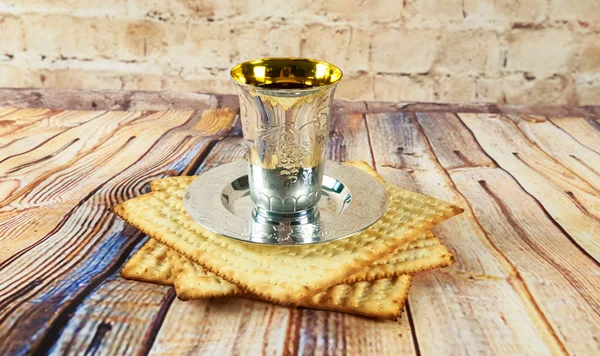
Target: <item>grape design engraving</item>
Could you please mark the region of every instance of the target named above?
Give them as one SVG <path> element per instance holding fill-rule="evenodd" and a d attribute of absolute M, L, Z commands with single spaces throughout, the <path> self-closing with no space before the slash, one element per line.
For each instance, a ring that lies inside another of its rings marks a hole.
<path fill-rule="evenodd" d="M 287 177 L 288 182 L 292 184 L 298 181 L 297 175 L 300 170 L 300 163 L 302 159 L 302 153 L 299 149 L 299 135 L 296 129 L 292 126 L 287 124 L 279 126 L 265 126 L 261 131 L 258 142 L 262 147 L 262 156 L 268 161 L 276 160 L 275 168 L 280 169 L 280 175 Z"/>
<path fill-rule="evenodd" d="M 304 170 L 302 173 L 302 181 L 303 181 L 305 185 L 309 185 L 310 186 L 316 184 L 317 177 L 316 176 L 312 170 Z"/>

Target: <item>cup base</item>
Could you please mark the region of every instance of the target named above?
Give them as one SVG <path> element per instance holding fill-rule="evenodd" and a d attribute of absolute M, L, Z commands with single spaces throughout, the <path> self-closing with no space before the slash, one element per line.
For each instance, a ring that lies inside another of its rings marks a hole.
<path fill-rule="evenodd" d="M 319 212 L 317 206 L 314 206 L 308 209 L 291 213 L 279 213 L 266 210 L 258 206 L 255 206 L 252 213 L 253 220 L 262 224 L 277 225 L 290 226 L 316 223 L 319 219 Z"/>

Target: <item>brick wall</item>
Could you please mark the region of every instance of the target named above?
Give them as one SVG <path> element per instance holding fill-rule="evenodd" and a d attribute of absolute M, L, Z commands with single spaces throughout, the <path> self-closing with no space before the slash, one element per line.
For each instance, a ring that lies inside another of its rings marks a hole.
<path fill-rule="evenodd" d="M 303 56 L 323 59 L 339 65 L 346 73 L 337 95 L 344 98 L 371 100 L 389 100 L 578 104 L 600 104 L 600 0 L 339 0 L 319 1 L 297 0 L 60 0 L 1 0 L 0 5 L 0 87 L 15 87 L 162 90 L 232 93 L 234 89 L 228 78 L 228 68 L 239 62 L 261 56 Z"/>

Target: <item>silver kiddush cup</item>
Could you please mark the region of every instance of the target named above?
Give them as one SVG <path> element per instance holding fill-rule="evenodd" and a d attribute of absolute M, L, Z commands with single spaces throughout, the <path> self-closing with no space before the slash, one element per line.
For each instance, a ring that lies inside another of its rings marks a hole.
<path fill-rule="evenodd" d="M 302 58 L 265 58 L 239 64 L 231 70 L 231 76 L 237 87 L 240 103 L 240 115 L 249 166 L 249 184 L 251 198 L 255 206 L 253 219 L 263 222 L 279 224 L 299 224 L 311 222 L 318 218 L 317 204 L 321 196 L 325 160 L 328 146 L 331 106 L 335 89 L 342 76 L 342 71 L 334 65 L 320 61 Z"/>

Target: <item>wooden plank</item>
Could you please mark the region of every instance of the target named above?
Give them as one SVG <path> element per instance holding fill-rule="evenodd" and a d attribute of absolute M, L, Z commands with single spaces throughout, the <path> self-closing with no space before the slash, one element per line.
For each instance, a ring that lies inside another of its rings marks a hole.
<path fill-rule="evenodd" d="M 3 162 L 9 158 L 18 155 L 23 155 L 45 141 L 50 139 L 67 130 L 83 124 L 95 118 L 101 117 L 106 112 L 78 111 L 63 111 L 49 117 L 35 121 L 32 125 L 21 129 L 17 129 L 0 137 L 0 162 Z"/>
<path fill-rule="evenodd" d="M 419 113 L 417 112 L 438 113 L 455 113 L 459 112 L 470 113 L 492 113 L 537 115 L 552 116 L 575 116 L 593 119 L 599 116 L 600 112 L 600 106 L 549 105 L 531 104 L 526 105 L 483 103 L 438 103 L 416 102 L 386 102 L 368 101 L 363 103 L 366 111 L 355 111 L 353 112 L 369 113 L 408 112 Z M 359 105 L 351 107 L 354 109 L 360 109 Z"/>
<path fill-rule="evenodd" d="M 510 175 L 499 169 L 470 169 L 450 173 L 453 180 L 458 188 L 466 197 L 490 240 L 506 257 L 514 267 L 516 272 L 511 278 L 522 279 L 543 316 L 542 321 L 550 325 L 569 354 L 593 354 L 600 349 L 600 339 L 594 337 L 600 334 L 600 264 L 582 252 L 569 239 L 568 235 L 549 218 L 543 208 L 533 198 L 523 191 Z"/>
<path fill-rule="evenodd" d="M 517 125 L 525 137 L 560 164 L 583 180 L 590 184 L 596 191 L 596 195 L 600 196 L 600 153 L 595 152 L 578 142 L 571 136 L 553 124 L 544 117 L 527 115 L 508 115 Z M 600 130 L 598 136 L 600 140 Z"/>
<path fill-rule="evenodd" d="M 67 110 L 63 111 L 59 110 L 41 110 L 41 114 L 37 115 L 26 109 L 17 109 L 11 113 L 16 117 L 12 120 L 0 120 L 4 121 L 5 130 L 0 137 L 0 144 L 4 148 L 15 139 L 25 136 L 23 132 L 34 132 L 50 130 L 58 133 L 68 128 L 77 126 L 88 121 L 92 117 L 102 115 L 106 111 L 85 111 Z M 40 112 L 40 109 L 35 110 Z"/>
<path fill-rule="evenodd" d="M 142 112 L 112 112 L 101 120 L 90 120 L 97 115 L 90 116 L 88 121 L 74 129 L 54 137 L 38 147 L 34 144 L 22 147 L 23 151 L 21 155 L 13 155 L 4 159 L 0 165 L 0 174 L 5 177 L 18 177 L 24 181 L 24 186 L 29 183 L 32 177 L 42 176 L 45 171 L 38 172 L 38 168 L 48 171 L 59 169 L 70 164 L 70 161 L 86 155 L 110 138 L 120 127 L 128 125 L 138 119 L 144 117 Z M 15 132 L 16 137 L 4 136 L 13 139 L 17 137 L 25 137 L 31 135 L 36 135 L 38 131 L 44 131 L 44 120 L 38 120 Z M 189 112 L 183 115 L 189 116 Z"/>
<path fill-rule="evenodd" d="M 40 195 L 31 201 L 32 209 L 42 219 L 49 211 L 40 208 L 47 204 L 71 204 L 72 208 L 63 215 L 55 215 L 55 229 L 41 236 L 34 230 L 30 231 L 36 242 L 23 248 L 0 265 L 0 342 L 9 353 L 38 349 L 47 350 L 58 337 L 59 332 L 69 319 L 69 314 L 76 311 L 77 304 L 109 275 L 113 274 L 139 239 L 139 233 L 107 210 L 111 205 L 146 192 L 149 180 L 167 175 L 175 175 L 182 171 L 188 164 L 210 146 L 210 142 L 221 136 L 234 124 L 235 111 L 212 111 L 207 115 L 197 115 L 192 112 L 170 112 L 150 114 L 116 130 L 110 138 L 99 144 L 94 151 L 36 185 L 33 190 L 40 189 Z M 114 143 L 129 139 L 135 134 L 137 144 L 124 147 Z M 122 337 L 133 340 L 138 328 L 114 328 L 132 333 Z M 76 326 L 68 323 L 65 335 L 78 335 Z M 107 295 L 114 285 L 109 283 L 95 291 Z M 107 308 L 118 302 L 114 299 L 96 298 L 107 301 Z M 81 342 L 71 339 L 64 341 L 73 347 Z M 154 304 L 148 305 L 141 303 L 135 307 L 152 309 Z M 127 319 L 122 318 L 104 322 L 126 323 Z M 105 152 L 105 159 L 99 159 L 95 152 Z M 89 301 L 80 308 L 89 308 L 95 302 Z M 55 197 L 50 193 L 59 190 L 63 195 Z M 12 238 L 3 232 L 0 238 L 6 240 Z M 130 295 L 120 295 L 131 302 Z M 104 338 L 114 334 L 103 332 Z M 95 326 L 105 331 L 99 322 Z"/>
<path fill-rule="evenodd" d="M 440 165 L 446 169 L 487 166 L 491 167 L 495 166 L 494 162 L 481 150 L 471 134 L 464 126 L 458 117 L 452 113 L 435 113 L 425 114 L 417 113 L 416 116 L 418 121 L 425 133 Z"/>
<path fill-rule="evenodd" d="M 548 343 L 554 343 L 550 337 L 539 334 L 546 334 L 546 330 L 539 330 L 528 307 L 524 305 L 519 293 L 507 291 L 506 280 L 493 276 L 485 275 L 473 275 L 468 270 L 461 273 L 444 270 L 417 274 L 409 298 L 420 349 L 422 355 L 557 355 L 564 354 L 560 346 Z"/>
<path fill-rule="evenodd" d="M 41 108 L 37 108 L 33 109 L 23 109 L 9 112 L 2 116 L 1 120 L 2 124 L 0 127 L 0 138 L 16 130 L 24 128 L 34 123 L 38 120 L 40 120 L 56 114 L 60 112 L 59 110 L 53 110 Z"/>
<path fill-rule="evenodd" d="M 216 299 L 185 302 L 177 300 L 172 304 L 149 355 L 202 354 L 224 355 L 229 354 L 243 354 L 254 355 L 263 354 L 278 355 L 283 353 L 284 342 L 290 310 L 280 307 L 275 307 L 268 303 L 240 298 L 216 298 Z"/>
<path fill-rule="evenodd" d="M 349 100 L 343 99 L 336 99 L 333 103 L 332 110 L 332 114 L 335 115 L 360 114 L 368 113 L 368 109 L 366 105 L 366 102 L 362 101 Z"/>
<path fill-rule="evenodd" d="M 19 110 L 18 108 L 10 107 L 0 107 L 0 119 L 2 119 L 2 117 L 15 111 Z M 6 123 L 2 120 L 0 120 L 0 125 L 4 125 Z"/>
<path fill-rule="evenodd" d="M 36 132 L 40 130 L 53 130 L 57 133 L 69 128 L 81 125 L 89 120 L 89 117 L 99 116 L 107 112 L 105 111 L 53 110 L 39 109 L 17 109 L 10 114 L 14 116 L 13 120 L 5 120 L 13 123 L 5 123 L 5 131 L 0 137 L 0 144 L 4 146 L 14 139 L 23 136 L 23 132 Z M 37 130 L 32 130 L 32 128 L 37 128 Z M 0 119 L 1 122 L 5 119 Z"/>
<path fill-rule="evenodd" d="M 246 354 L 250 355 L 261 354 L 277 355 L 284 354 L 378 354 L 382 355 L 398 353 L 403 354 L 414 352 L 408 321 L 404 317 L 400 326 L 396 323 L 365 318 L 341 313 L 304 309 L 293 309 L 273 305 L 269 303 L 241 298 L 219 298 L 187 302 L 175 301 L 171 306 L 151 351 L 150 355 L 197 354 Z"/>
<path fill-rule="evenodd" d="M 538 205 L 536 201 L 525 193 L 508 174 L 500 170 L 490 169 L 459 169 L 450 171 L 453 180 L 475 210 L 478 218 L 491 242 L 498 248 L 514 267 L 517 274 L 514 278 L 522 278 L 527 286 L 527 290 L 536 301 L 545 317 L 556 332 L 557 336 L 570 352 L 585 354 L 597 347 L 593 338 L 579 342 L 572 342 L 596 332 L 593 326 L 598 316 L 597 306 L 598 292 L 593 286 L 597 285 L 598 265 L 590 258 L 582 253 L 569 241 L 569 237 L 548 218 L 543 208 Z M 502 201 L 502 209 L 498 209 L 496 202 L 484 198 L 488 195 L 478 181 L 488 182 L 486 189 L 495 187 L 498 193 L 496 198 Z M 431 135 L 426 131 L 434 153 L 439 157 L 443 145 L 436 144 L 436 139 L 444 140 L 444 136 Z M 573 328 L 573 315 L 579 315 L 586 330 L 578 334 L 579 325 Z M 557 314 L 556 310 L 557 297 L 565 306 Z M 433 114 L 417 114 L 420 123 Z"/>
<path fill-rule="evenodd" d="M 117 275 L 113 275 L 104 282 L 99 290 L 92 294 L 68 321 L 68 326 L 48 354 L 57 355 L 109 354 L 119 355 L 140 354 L 149 351 L 142 346 L 152 344 L 154 335 L 160 326 L 166 310 L 175 297 L 174 291 L 171 287 L 139 282 L 123 280 Z M 146 332 L 132 332 L 133 330 Z"/>
<path fill-rule="evenodd" d="M 0 163 L 0 169 L 9 184 L 15 184 L 10 194 L 4 201 L 0 211 L 0 233 L 5 237 L 0 239 L 0 262 L 20 249 L 36 241 L 54 228 L 57 216 L 62 216 L 110 175 L 112 170 L 126 167 L 134 163 L 137 156 L 134 152 L 144 153 L 154 142 L 153 137 L 158 137 L 167 129 L 183 124 L 193 113 L 173 111 L 165 113 L 116 112 L 104 115 L 102 120 L 93 120 L 57 136 L 23 155 L 13 157 Z M 214 135 L 220 124 L 214 120 L 220 120 L 217 114 L 202 119 L 204 127 L 200 128 L 192 128 L 194 134 L 208 136 Z M 111 159 L 116 159 L 117 166 L 108 166 L 103 163 Z M 123 151 L 128 145 L 132 148 Z M 69 179 L 61 179 L 64 175 Z"/>
<path fill-rule="evenodd" d="M 5 88 L 0 90 L 0 105 L 24 108 L 46 108 L 76 110 L 142 111 L 151 110 L 202 110 L 226 106 L 220 100 L 227 95 L 215 95 L 198 93 L 158 91 L 93 90 L 67 89 L 13 89 Z M 226 105 L 233 108 L 238 105 Z"/>
<path fill-rule="evenodd" d="M 409 102 L 404 101 L 396 102 L 359 101 L 343 100 L 336 100 L 334 108 L 336 113 L 376 113 L 409 112 L 415 113 L 419 112 L 436 113 L 455 113 L 460 112 L 471 113 L 524 114 L 554 116 L 576 116 L 590 118 L 597 116 L 600 111 L 599 106 L 590 106 L 584 107 L 569 105 L 541 105 L 537 104 L 531 105 L 498 104 L 492 103 L 443 103 Z"/>
<path fill-rule="evenodd" d="M 156 355 L 186 354 L 190 353 L 207 354 L 306 354 L 324 355 L 329 354 L 415 354 L 410 327 L 406 314 L 402 318 L 400 323 L 388 322 L 335 312 L 304 309 L 293 309 L 274 305 L 269 303 L 241 298 L 224 298 L 203 301 L 185 302 L 176 301 L 171 306 L 149 354 Z"/>
<path fill-rule="evenodd" d="M 65 111 L 38 119 L 30 124 L 16 129 L 0 137 L 0 206 L 4 206 L 9 202 L 9 198 L 18 196 L 20 190 L 31 182 L 32 177 L 40 177 L 55 169 L 67 160 L 69 152 L 75 152 L 82 142 L 78 126 L 83 126 L 94 119 L 100 119 L 104 112 Z M 73 127 L 73 132 L 68 140 L 63 139 L 70 134 L 64 133 Z M 87 131 L 88 136 L 95 131 Z"/>
<path fill-rule="evenodd" d="M 410 326 L 406 312 L 399 324 L 369 319 L 335 312 L 301 309 L 291 309 L 257 301 L 246 300 L 242 298 L 232 298 L 224 300 L 194 302 L 195 304 L 176 302 L 171 306 L 150 353 L 163 354 L 207 353 L 212 354 L 255 354 L 259 353 L 268 354 L 393 354 L 399 352 L 410 355 L 415 353 Z M 334 134 L 331 141 L 330 158 L 350 160 L 363 159 L 370 161 L 370 157 L 365 157 L 365 152 L 370 152 L 366 128 L 362 115 L 337 116 L 333 123 Z M 204 170 L 234 160 L 243 159 L 245 150 L 242 137 L 230 137 L 218 143 L 200 169 Z"/>
<path fill-rule="evenodd" d="M 501 110 L 497 104 L 491 103 L 466 103 L 462 104 L 458 103 L 444 103 L 398 102 L 393 104 L 396 110 L 389 110 L 395 112 L 401 111 L 406 112 L 459 112 L 457 111 L 466 112 L 499 112 Z M 391 103 L 381 102 L 367 102 L 368 107 L 373 113 L 382 112 L 387 112 L 385 111 L 378 111 L 380 107 L 387 107 Z"/>
<path fill-rule="evenodd" d="M 8 106 L 23 108 L 47 108 L 75 110 L 129 110 L 133 111 L 182 109 L 191 110 L 204 110 L 209 108 L 237 106 L 237 96 L 224 94 L 210 94 L 183 92 L 161 91 L 94 90 L 66 89 L 60 89 L 0 88 L 0 106 Z M 433 112 L 452 113 L 461 112 L 484 113 L 504 113 L 540 115 L 556 117 L 563 116 L 582 117 L 593 119 L 600 116 L 600 106 L 548 105 L 525 105 L 482 103 L 441 103 L 399 102 L 356 101 L 341 99 L 336 99 L 334 103 L 333 112 L 341 114 L 363 113 L 414 112 Z M 231 90 L 235 89 L 232 83 Z"/>
<path fill-rule="evenodd" d="M 53 229 L 61 218 L 66 214 L 87 195 L 113 175 L 134 164 L 139 157 L 146 153 L 160 136 L 172 128 L 183 124 L 190 119 L 192 112 L 159 113 L 147 115 L 137 112 L 116 112 L 107 114 L 106 120 L 91 120 L 87 123 L 57 136 L 23 155 L 15 156 L 0 163 L 0 174 L 11 182 L 18 182 L 19 186 L 1 203 L 0 214 L 0 263 L 18 251 L 38 241 Z"/>
<path fill-rule="evenodd" d="M 359 317 L 354 315 L 317 310 L 301 309 L 293 312 L 300 313 L 300 323 L 298 329 L 288 328 L 288 339 L 286 340 L 287 354 L 336 355 L 409 355 L 416 353 L 409 321 L 406 310 L 399 322 L 384 321 Z"/>
<path fill-rule="evenodd" d="M 329 158 L 339 161 L 361 160 L 373 165 L 373 162 L 371 153 L 369 139 L 363 114 L 335 114 L 332 119 L 329 149 Z"/>
<path fill-rule="evenodd" d="M 600 262 L 600 241 L 597 237 L 600 226 L 600 197 L 597 192 L 590 184 L 574 174 L 535 146 L 522 135 L 520 131 L 510 119 L 499 117 L 495 115 L 473 114 L 459 114 L 460 117 L 474 134 L 477 140 L 485 151 L 496 161 L 498 165 L 512 175 L 526 191 L 535 197 L 547 211 L 588 254 Z"/>
<path fill-rule="evenodd" d="M 579 142 L 597 153 L 600 153 L 600 125 L 596 121 L 578 117 L 549 117 L 548 119 L 554 124 L 566 132 Z"/>
<path fill-rule="evenodd" d="M 199 166 L 195 172 L 191 172 L 190 174 L 199 174 L 207 170 L 236 161 L 245 159 L 246 151 L 245 142 L 241 136 L 236 136 L 234 137 L 225 137 L 222 141 L 218 142 L 210 153 L 206 158 Z"/>
<path fill-rule="evenodd" d="M 465 208 L 465 213 L 438 226 L 434 230 L 441 240 L 451 248 L 456 257 L 457 263 L 449 268 L 415 275 L 409 298 L 420 354 L 467 354 L 476 353 L 513 354 L 540 354 L 561 353 L 562 347 L 553 336 L 551 329 L 537 327 L 540 317 L 530 300 L 520 298 L 526 288 L 521 281 L 512 279 L 513 269 L 502 253 L 491 244 L 485 232 L 475 218 L 466 200 L 459 193 L 436 159 L 412 114 L 395 113 L 391 114 L 367 115 L 367 122 L 372 140 L 375 160 L 381 175 L 388 181 L 453 203 Z M 451 319 L 452 327 L 447 324 Z M 400 153 L 397 147 L 403 147 Z"/>

